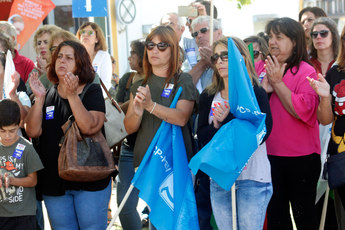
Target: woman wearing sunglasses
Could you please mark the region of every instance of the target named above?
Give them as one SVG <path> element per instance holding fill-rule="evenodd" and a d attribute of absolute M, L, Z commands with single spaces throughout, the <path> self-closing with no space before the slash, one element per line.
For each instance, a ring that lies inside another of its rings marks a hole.
<path fill-rule="evenodd" d="M 244 40 L 244 41 L 247 45 L 252 44 L 253 44 L 253 52 L 254 58 L 255 70 L 259 78 L 260 83 L 261 81 L 265 75 L 264 68 L 265 60 L 268 54 L 269 54 L 268 47 L 266 40 L 258 36 L 251 36 L 245 39 Z"/>
<path fill-rule="evenodd" d="M 143 65 L 144 79 L 136 82 L 131 89 L 130 101 L 124 122 L 126 130 L 129 134 L 138 131 L 134 149 L 134 167 L 138 167 L 162 121 L 181 126 L 183 134 L 188 160 L 192 155 L 192 139 L 190 131 L 187 124 L 192 113 L 195 102 L 198 98 L 198 94 L 190 75 L 186 73 L 180 73 L 179 64 L 179 47 L 176 34 L 172 28 L 168 26 L 158 26 L 147 36 L 145 46 Z M 175 109 L 169 107 L 180 85 L 183 90 Z"/>
<path fill-rule="evenodd" d="M 319 101 L 318 96 L 309 85 L 306 77 L 317 79 L 316 71 L 308 62 L 305 34 L 301 25 L 295 20 L 288 18 L 279 18 L 271 21 L 266 25 L 266 32 L 269 36 L 269 48 L 271 56 L 266 58 L 266 76 L 263 80 L 263 85 L 270 84 L 271 90 L 266 89 L 271 93 L 270 104 L 273 120 L 273 126 L 271 134 L 266 142 L 268 155 L 271 165 L 273 189 L 274 193 L 268 207 L 268 229 L 292 229 L 292 222 L 290 216 L 290 203 L 297 229 L 316 229 L 315 201 L 317 184 L 320 173 L 320 144 L 318 123 L 316 114 Z"/>
<path fill-rule="evenodd" d="M 308 79 L 312 87 L 320 97 L 320 103 L 317 111 L 319 120 L 321 124 L 326 125 L 333 122 L 331 130 L 331 136 L 328 147 L 328 153 L 332 156 L 344 152 L 344 144 L 345 126 L 344 105 L 343 101 L 344 96 L 343 93 L 345 89 L 344 84 L 345 86 L 345 26 L 342 31 L 338 56 L 335 65 L 328 71 L 325 78 L 322 74 L 318 74 L 319 80 Z M 340 197 L 341 203 L 335 202 L 335 206 L 341 207 L 340 210 L 344 210 L 345 204 L 345 186 L 343 185 L 335 189 L 335 195 Z M 340 221 L 340 217 L 338 220 L 339 229 L 344 229 L 340 227 L 345 223 Z"/>
<path fill-rule="evenodd" d="M 264 221 L 266 209 L 272 193 L 272 189 L 269 162 L 267 156 L 266 147 L 264 142 L 256 151 L 239 177 L 236 182 L 238 229 L 245 229 L 249 230 L 262 229 Z M 228 93 L 228 38 L 223 38 L 213 43 L 213 54 L 210 59 L 214 65 L 214 73 L 211 85 L 204 90 L 200 96 L 199 106 L 198 135 L 199 140 L 202 146 L 206 145 L 216 133 L 222 125 L 232 120 L 235 117 L 230 113 Z M 213 213 L 219 230 L 227 229 L 231 229 L 232 223 L 231 192 L 223 189 L 215 182 L 211 179 L 210 184 L 210 194 Z M 260 87 L 247 46 L 243 41 L 233 36 L 232 38 L 243 57 L 250 77 L 253 85 L 255 94 L 259 104 L 261 111 L 267 114 L 266 121 L 267 133 L 263 141 L 267 139 L 272 126 L 272 121 L 267 94 L 264 89 Z"/>
<path fill-rule="evenodd" d="M 90 22 L 86 22 L 79 28 L 76 34 L 77 37 L 86 48 L 90 57 L 91 61 L 95 71 L 98 75 L 105 85 L 107 89 L 111 89 L 112 69 L 111 56 L 107 51 L 107 47 L 105 38 L 102 30 L 96 23 Z M 105 91 L 102 96 L 106 97 Z"/>
<path fill-rule="evenodd" d="M 312 42 L 310 48 L 310 57 L 311 55 L 310 61 L 315 68 L 317 73 L 321 73 L 324 77 L 333 64 L 336 58 L 338 53 L 339 39 L 339 34 L 337 29 L 337 25 L 331 18 L 325 17 L 320 17 L 314 21 L 311 31 L 310 35 L 312 39 Z"/>

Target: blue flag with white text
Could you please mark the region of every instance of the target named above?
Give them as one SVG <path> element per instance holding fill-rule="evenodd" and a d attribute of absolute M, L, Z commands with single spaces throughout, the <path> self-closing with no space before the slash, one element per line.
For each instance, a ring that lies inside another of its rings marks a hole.
<path fill-rule="evenodd" d="M 233 184 L 241 173 L 244 167 L 262 140 L 266 133 L 265 118 L 267 115 L 261 112 L 254 93 L 253 87 L 248 74 L 244 60 L 238 49 L 230 37 L 228 40 L 228 76 L 229 98 L 230 112 L 236 117 L 221 127 L 213 137 L 210 142 L 201 149 L 190 161 L 189 166 L 195 175 L 199 169 L 209 176 L 220 186 L 226 190 L 230 190 Z"/>
<path fill-rule="evenodd" d="M 188 167 L 188 163 L 181 127 L 163 121 L 152 141 L 132 181 L 135 187 L 140 190 L 139 197 L 143 199 L 149 206 L 151 210 L 149 216 L 151 223 L 159 230 L 193 230 L 199 229 L 197 212 L 192 180 L 191 173 Z M 174 109 L 183 88 L 180 87 L 170 107 Z"/>

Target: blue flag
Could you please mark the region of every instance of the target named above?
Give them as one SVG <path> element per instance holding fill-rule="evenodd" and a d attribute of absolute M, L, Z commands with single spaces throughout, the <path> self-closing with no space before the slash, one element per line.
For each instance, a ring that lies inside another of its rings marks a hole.
<path fill-rule="evenodd" d="M 230 112 L 236 117 L 221 127 L 213 137 L 210 142 L 201 149 L 190 161 L 189 166 L 195 175 L 199 169 L 208 175 L 220 186 L 225 190 L 229 190 L 258 146 L 261 142 L 266 133 L 265 119 L 266 115 L 260 111 L 246 67 L 244 60 L 242 56 L 231 38 L 228 39 L 228 75 L 229 97 Z"/>
<path fill-rule="evenodd" d="M 163 121 L 152 141 L 131 183 L 140 190 L 139 196 L 150 206 L 151 210 L 149 217 L 153 225 L 159 230 L 174 230 L 181 229 L 190 230 L 199 229 L 197 210 L 191 175 L 188 165 L 187 157 L 181 129 L 181 127 Z M 180 87 L 170 107 L 175 108 L 178 99 L 183 89 Z"/>

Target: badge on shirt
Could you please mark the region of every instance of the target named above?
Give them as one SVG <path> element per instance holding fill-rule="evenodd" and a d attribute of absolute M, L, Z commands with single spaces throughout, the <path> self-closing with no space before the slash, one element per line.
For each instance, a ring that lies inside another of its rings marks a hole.
<path fill-rule="evenodd" d="M 98 65 L 93 65 L 94 70 L 96 73 L 98 69 Z"/>
<path fill-rule="evenodd" d="M 266 75 L 266 72 L 262 72 L 259 77 L 258 79 L 260 83 L 261 83 L 263 79 Z"/>
<path fill-rule="evenodd" d="M 50 106 L 46 107 L 46 120 L 54 119 L 54 112 L 55 106 Z"/>
<path fill-rule="evenodd" d="M 174 86 L 175 85 L 170 83 L 168 84 L 167 84 L 163 91 L 161 96 L 166 98 L 170 98 L 169 97 Z"/>
<path fill-rule="evenodd" d="M 216 106 L 220 106 L 218 105 L 223 103 L 220 101 L 213 101 L 210 111 L 209 117 L 210 115 L 210 117 L 214 116 L 213 113 L 214 115 L 214 111 L 216 107 Z"/>
<path fill-rule="evenodd" d="M 22 144 L 18 143 L 12 156 L 15 158 L 20 159 L 21 159 L 21 158 L 23 154 L 23 152 L 26 146 Z"/>

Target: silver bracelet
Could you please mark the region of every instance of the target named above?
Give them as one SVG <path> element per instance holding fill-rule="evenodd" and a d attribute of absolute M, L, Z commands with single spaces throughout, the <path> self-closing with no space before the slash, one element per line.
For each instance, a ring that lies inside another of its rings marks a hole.
<path fill-rule="evenodd" d="M 150 112 L 151 115 L 152 113 L 153 112 L 155 108 L 157 103 L 155 101 L 152 109 Z"/>

